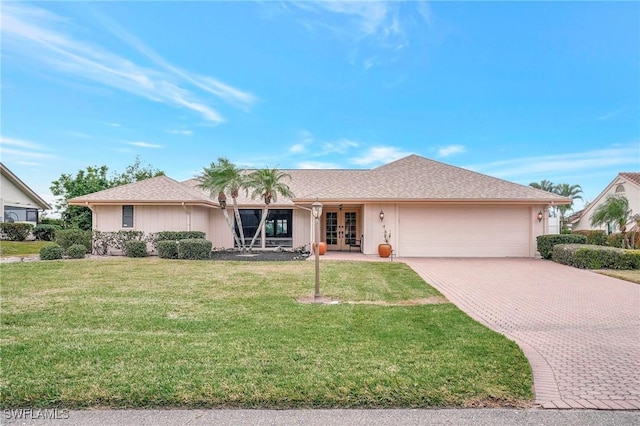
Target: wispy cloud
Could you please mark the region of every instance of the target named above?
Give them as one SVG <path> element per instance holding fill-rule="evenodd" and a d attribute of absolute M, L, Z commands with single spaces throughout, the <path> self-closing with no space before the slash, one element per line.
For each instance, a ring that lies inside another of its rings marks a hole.
<path fill-rule="evenodd" d="M 169 63 L 134 37 L 114 24 L 108 26 L 110 31 L 152 60 L 158 68 L 148 68 L 135 63 L 127 58 L 106 50 L 97 44 L 75 38 L 65 24 L 64 18 L 40 8 L 19 4 L 2 2 L 2 24 L 3 50 L 9 49 L 14 54 L 27 56 L 32 60 L 45 62 L 55 70 L 148 99 L 199 113 L 204 119 L 215 124 L 224 122 L 224 118 L 219 111 L 210 106 L 207 100 L 202 99 L 202 95 L 212 95 L 229 103 L 245 108 L 251 106 L 256 99 L 252 94 L 233 87 L 214 78 L 189 73 Z M 105 123 L 111 126 L 118 123 Z"/>
<path fill-rule="evenodd" d="M 337 153 L 342 155 L 352 148 L 360 146 L 360 143 L 346 138 L 344 138 L 334 141 L 326 142 L 322 144 L 322 150 L 317 155 L 325 155 Z"/>
<path fill-rule="evenodd" d="M 448 157 L 453 155 L 460 154 L 466 152 L 466 148 L 462 145 L 447 145 L 449 146 L 440 147 L 438 150 L 438 156 L 441 157 Z"/>
<path fill-rule="evenodd" d="M 111 127 L 121 127 L 121 124 L 113 122 L 105 122 L 104 124 Z"/>
<path fill-rule="evenodd" d="M 425 24 L 430 26 L 431 18 L 431 9 L 423 2 L 390 2 L 368 1 L 305 1 L 287 3 L 294 7 L 285 9 L 293 13 L 297 13 L 298 21 L 311 32 L 327 32 L 340 39 L 353 43 L 354 49 L 349 55 L 351 64 L 359 64 L 366 69 L 388 62 L 393 62 L 397 53 L 408 46 L 413 33 L 416 28 L 423 28 Z M 372 49 L 379 53 L 385 52 L 390 53 L 391 57 L 386 54 L 371 54 Z"/>
<path fill-rule="evenodd" d="M 134 141 L 136 142 L 128 142 L 128 144 L 134 146 L 138 147 L 145 148 L 159 149 L 163 147 L 162 145 L 139 141 Z"/>
<path fill-rule="evenodd" d="M 187 136 L 191 136 L 193 135 L 193 131 L 189 130 L 168 130 L 165 132 L 172 134 Z"/>
<path fill-rule="evenodd" d="M 329 162 L 308 161 L 304 161 L 297 164 L 297 168 L 304 169 L 336 169 L 341 167 L 337 163 Z"/>
<path fill-rule="evenodd" d="M 0 136 L 0 158 L 9 159 L 18 163 L 32 166 L 41 164 L 34 161 L 39 159 L 42 160 L 55 158 L 56 157 L 41 145 L 30 141 L 3 136 Z"/>
<path fill-rule="evenodd" d="M 636 142 L 632 144 L 582 152 L 557 155 L 527 157 L 467 166 L 467 168 L 501 178 L 515 178 L 521 176 L 551 175 L 553 173 L 573 173 L 583 171 L 588 171 L 592 172 L 596 170 L 614 166 L 619 167 L 637 167 L 640 156 L 640 143 Z"/>
<path fill-rule="evenodd" d="M 364 166 L 370 166 L 384 164 L 406 156 L 410 154 L 399 149 L 400 148 L 385 146 L 378 147 L 372 147 L 360 157 L 355 157 L 350 160 L 352 164 Z"/>
<path fill-rule="evenodd" d="M 601 121 L 606 121 L 620 114 L 621 110 L 614 110 L 616 111 L 611 111 L 605 114 L 598 116 L 597 119 Z"/>

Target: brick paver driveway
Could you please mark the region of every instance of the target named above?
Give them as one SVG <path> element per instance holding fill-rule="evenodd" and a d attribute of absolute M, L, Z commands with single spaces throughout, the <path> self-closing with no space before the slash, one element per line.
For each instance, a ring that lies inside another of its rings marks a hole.
<path fill-rule="evenodd" d="M 536 403 L 545 408 L 640 409 L 640 285 L 537 259 L 401 259 L 470 316 L 517 342 L 530 361 L 533 371 Z"/>

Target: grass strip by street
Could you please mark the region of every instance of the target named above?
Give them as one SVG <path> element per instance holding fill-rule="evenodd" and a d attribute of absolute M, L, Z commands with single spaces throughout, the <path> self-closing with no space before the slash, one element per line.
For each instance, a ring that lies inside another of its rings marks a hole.
<path fill-rule="evenodd" d="M 8 241 L 0 240 L 0 257 L 19 256 L 38 256 L 41 248 L 46 245 L 55 244 L 48 241 L 22 241 L 18 242 L 14 241 Z"/>
<path fill-rule="evenodd" d="M 605 269 L 601 270 L 594 270 L 594 272 L 631 282 L 635 283 L 640 284 L 640 270 L 620 270 Z"/>
<path fill-rule="evenodd" d="M 102 407 L 226 407 L 263 408 L 528 406 L 532 399 L 532 382 L 529 364 L 515 343 L 475 322 L 450 303 L 402 305 L 403 301 L 430 300 L 442 296 L 403 263 L 371 262 L 322 262 L 321 294 L 345 302 L 385 302 L 390 305 L 371 303 L 343 303 L 336 305 L 299 304 L 296 299 L 313 294 L 313 262 L 256 263 L 113 258 L 2 264 L 1 308 L 2 312 L 0 402 L 1 407 L 67 408 Z"/>

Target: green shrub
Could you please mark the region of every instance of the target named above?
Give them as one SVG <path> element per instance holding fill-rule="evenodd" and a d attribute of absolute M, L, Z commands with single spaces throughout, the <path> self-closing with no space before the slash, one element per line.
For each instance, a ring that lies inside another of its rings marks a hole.
<path fill-rule="evenodd" d="M 595 245 L 600 245 L 602 246 L 607 245 L 607 236 L 604 230 L 579 230 L 573 232 L 574 234 L 583 235 L 586 237 L 586 244 Z"/>
<path fill-rule="evenodd" d="M 584 269 L 640 269 L 640 251 L 625 250 L 617 248 L 594 245 L 572 244 L 559 244 L 554 246 L 552 258 L 556 262 Z"/>
<path fill-rule="evenodd" d="M 40 256 L 41 260 L 51 260 L 62 259 L 63 255 L 63 248 L 56 244 L 51 244 L 53 245 L 49 245 L 43 246 L 40 250 Z"/>
<path fill-rule="evenodd" d="M 55 225 L 39 224 L 34 227 L 33 234 L 36 239 L 42 241 L 54 241 L 55 237 L 56 229 L 62 229 Z"/>
<path fill-rule="evenodd" d="M 178 259 L 188 259 L 195 260 L 210 259 L 211 255 L 212 243 L 206 239 L 198 238 L 194 238 L 190 239 L 183 239 L 178 242 Z"/>
<path fill-rule="evenodd" d="M 543 259 L 552 259 L 553 247 L 558 244 L 586 244 L 586 237 L 582 235 L 572 234 L 560 234 L 558 235 L 542 235 L 537 237 L 537 248 Z"/>
<path fill-rule="evenodd" d="M 73 259 L 83 259 L 87 253 L 87 249 L 84 245 L 80 244 L 72 244 L 66 251 L 67 256 L 68 256 Z"/>
<path fill-rule="evenodd" d="M 613 233 L 608 236 L 607 241 L 607 245 L 611 247 L 623 248 L 623 243 L 624 235 L 621 233 Z"/>
<path fill-rule="evenodd" d="M 173 240 L 165 240 L 163 241 L 157 241 L 157 248 L 159 258 L 174 259 L 178 259 L 178 242 Z"/>
<path fill-rule="evenodd" d="M 177 241 L 187 239 L 205 239 L 205 233 L 200 231 L 163 231 L 155 234 L 154 237 L 156 242 L 170 240 Z"/>
<path fill-rule="evenodd" d="M 127 257 L 139 258 L 140 257 L 147 257 L 147 251 L 146 242 L 138 240 L 130 240 L 125 243 L 125 247 L 124 252 Z"/>
<path fill-rule="evenodd" d="M 91 231 L 85 231 L 78 228 L 73 228 L 71 229 L 65 229 L 57 231 L 56 232 L 55 242 L 62 247 L 65 251 L 69 249 L 72 245 L 77 244 L 83 245 L 86 249 L 88 251 L 92 243 L 91 238 L 92 236 Z"/>
<path fill-rule="evenodd" d="M 29 235 L 29 234 L 33 228 L 33 224 L 25 223 L 1 222 L 0 225 L 0 230 L 4 238 L 11 241 L 24 241 Z"/>

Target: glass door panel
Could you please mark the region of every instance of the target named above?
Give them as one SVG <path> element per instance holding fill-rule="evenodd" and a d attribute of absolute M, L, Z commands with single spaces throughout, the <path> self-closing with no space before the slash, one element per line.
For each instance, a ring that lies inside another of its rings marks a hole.
<path fill-rule="evenodd" d="M 327 245 L 327 248 L 338 249 L 338 212 L 326 212 L 325 217 L 325 237 L 324 239 Z"/>

